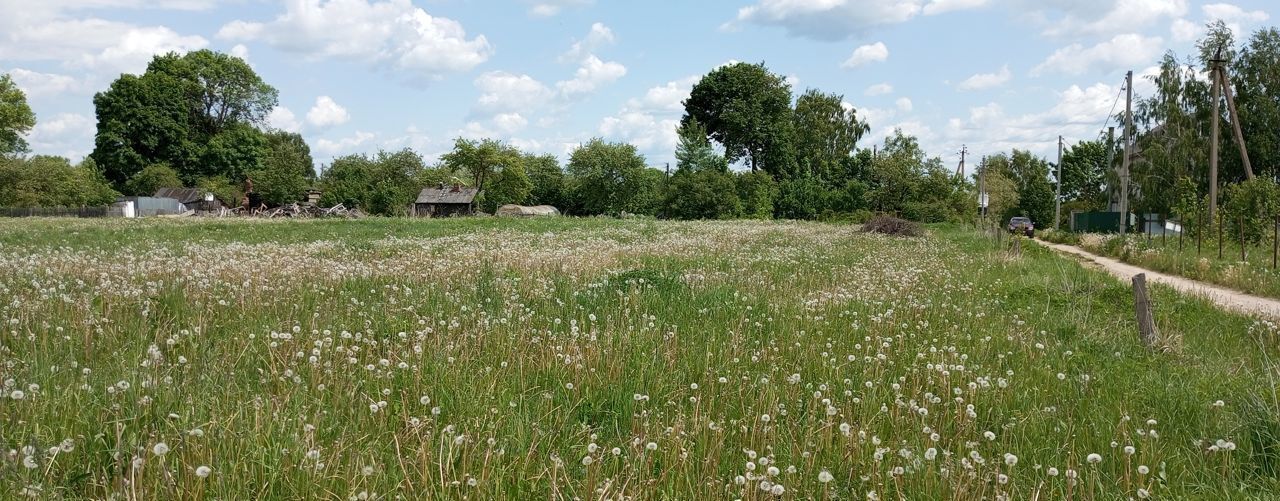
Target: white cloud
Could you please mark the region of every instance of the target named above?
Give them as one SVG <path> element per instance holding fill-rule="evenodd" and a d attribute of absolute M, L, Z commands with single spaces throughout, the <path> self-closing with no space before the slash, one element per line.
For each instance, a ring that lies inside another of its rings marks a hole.
<path fill-rule="evenodd" d="M 790 35 L 830 41 L 840 40 L 865 33 L 874 27 L 905 22 L 923 12 L 922 0 L 758 0 L 755 4 L 739 9 L 735 20 L 725 24 L 723 28 L 732 30 L 744 23 L 783 27 Z"/>
<path fill-rule="evenodd" d="M 889 56 L 889 52 L 886 45 L 882 42 L 876 42 L 875 44 L 863 45 L 855 49 L 852 54 L 842 65 L 843 68 L 854 68 L 875 62 L 883 62 L 887 60 Z"/>
<path fill-rule="evenodd" d="M 583 6 L 591 4 L 592 0 L 536 0 L 530 8 L 530 14 L 539 17 L 551 17 L 556 15 L 566 8 Z"/>
<path fill-rule="evenodd" d="M 1010 115 L 1001 105 L 994 103 L 970 108 L 968 118 L 950 118 L 943 135 L 947 144 L 968 144 L 974 154 L 995 154 L 1016 148 L 1044 155 L 1056 150 L 1056 137 L 1061 134 L 1071 143 L 1083 139 L 1097 139 L 1101 127 L 1106 120 L 1120 90 L 1120 85 L 1099 83 L 1086 87 L 1074 85 L 1054 94 L 1053 105 L 1044 111 Z"/>
<path fill-rule="evenodd" d="M 20 89 L 32 100 L 69 94 L 91 93 L 91 86 L 86 82 L 67 75 L 37 72 L 21 68 L 16 68 L 7 72 Z"/>
<path fill-rule="evenodd" d="M 117 43 L 106 48 L 97 54 L 82 56 L 81 61 L 85 66 L 110 71 L 137 73 L 142 72 L 155 55 L 172 52 L 183 53 L 205 48 L 209 42 L 200 36 L 182 36 L 167 27 L 152 27 L 150 28 L 131 28 L 122 35 Z"/>
<path fill-rule="evenodd" d="M 1236 5 L 1224 3 L 1202 5 L 1202 10 L 1206 18 L 1206 22 L 1221 20 L 1239 37 L 1244 37 L 1249 29 L 1269 20 L 1269 15 L 1263 10 L 1247 11 Z"/>
<path fill-rule="evenodd" d="M 230 49 L 230 54 L 235 57 L 239 58 L 247 62 L 249 60 L 250 52 L 248 48 L 243 44 L 237 44 Z"/>
<path fill-rule="evenodd" d="M 909 98 L 903 97 L 895 101 L 895 105 L 901 112 L 906 113 L 910 113 L 913 109 L 913 102 Z"/>
<path fill-rule="evenodd" d="M 599 49 L 605 46 L 614 44 L 616 40 L 614 32 L 607 26 L 602 23 L 596 22 L 591 27 L 587 35 L 584 39 L 575 42 L 567 52 L 561 56 L 561 62 L 574 62 L 579 61 L 589 56 Z"/>
<path fill-rule="evenodd" d="M 1105 3 L 1097 1 L 1085 2 L 1067 2 L 1068 13 L 1061 19 L 1051 21 L 1050 26 L 1045 33 L 1051 36 L 1092 35 L 1112 35 L 1132 32 L 1138 28 L 1148 26 L 1163 19 L 1183 17 L 1188 11 L 1188 0 L 1112 0 L 1109 7 L 1104 7 Z M 1050 6 L 1060 6 L 1065 2 L 1054 2 Z M 1101 18 L 1096 16 L 1102 12 Z"/>
<path fill-rule="evenodd" d="M 50 117 L 39 120 L 30 133 L 28 138 L 32 151 L 37 153 L 59 155 L 77 161 L 88 155 L 96 129 L 96 123 L 94 119 L 84 115 L 73 113 L 60 113 Z"/>
<path fill-rule="evenodd" d="M 677 129 L 679 125 L 679 120 L 658 118 L 649 113 L 633 111 L 624 111 L 616 115 L 604 118 L 599 127 L 599 132 L 604 138 L 623 141 L 635 145 L 638 150 L 652 152 L 669 152 L 674 150 L 678 139 Z"/>
<path fill-rule="evenodd" d="M 1176 19 L 1171 26 L 1172 39 L 1177 42 L 1186 42 L 1193 41 L 1200 37 L 1204 32 L 1203 27 L 1185 19 Z"/>
<path fill-rule="evenodd" d="M 869 87 L 864 91 L 864 95 L 869 96 L 877 96 L 891 94 L 894 90 L 893 86 L 887 83 L 879 83 L 881 84 L 876 84 Z"/>
<path fill-rule="evenodd" d="M 565 98 L 571 98 L 591 93 L 601 87 L 609 84 L 625 76 L 627 72 L 626 67 L 616 62 L 606 62 L 593 55 L 584 59 L 571 80 L 556 82 L 556 87 Z"/>
<path fill-rule="evenodd" d="M 334 156 L 353 153 L 360 147 L 370 142 L 375 138 L 375 134 L 361 131 L 356 131 L 352 137 L 341 138 L 337 140 L 321 139 L 315 142 L 317 151 L 323 155 Z"/>
<path fill-rule="evenodd" d="M 700 80 L 700 76 L 691 76 L 680 80 L 670 81 L 665 84 L 649 88 L 642 98 L 632 99 L 627 102 L 627 108 L 635 110 L 658 111 L 678 113 L 684 110 L 684 102 L 689 96 L 694 85 Z"/>
<path fill-rule="evenodd" d="M 307 120 L 310 125 L 319 128 L 326 128 L 344 124 L 350 120 L 350 116 L 347 110 L 336 102 L 329 96 L 321 96 L 317 98 L 315 105 L 310 110 L 307 115 Z"/>
<path fill-rule="evenodd" d="M 967 10 L 983 7 L 989 4 L 991 0 L 933 0 L 923 8 L 923 14 L 928 15 L 936 15 L 954 11 Z"/>
<path fill-rule="evenodd" d="M 958 88 L 962 90 L 985 90 L 1001 86 L 1009 82 L 1012 77 L 1011 73 L 1006 63 L 997 73 L 976 74 L 971 76 L 959 84 Z"/>
<path fill-rule="evenodd" d="M 60 61 L 64 67 L 89 70 L 114 77 L 121 73 L 140 73 L 154 55 L 170 52 L 182 53 L 207 47 L 208 41 L 198 36 L 183 36 L 165 26 L 140 27 L 118 22 L 95 19 L 72 20 L 62 19 L 50 19 L 34 24 L 19 26 L 0 38 L 0 60 L 49 61 Z"/>
<path fill-rule="evenodd" d="M 549 88 L 537 80 L 527 75 L 518 75 L 501 71 L 495 71 L 482 74 L 475 80 L 474 84 L 481 92 L 477 106 L 480 111 L 492 113 L 541 107 L 555 94 Z"/>
<path fill-rule="evenodd" d="M 301 125 L 293 112 L 287 108 L 282 106 L 275 106 L 268 115 L 266 120 L 269 127 L 275 129 L 296 133 L 300 131 Z"/>
<path fill-rule="evenodd" d="M 513 134 L 522 130 L 528 125 L 528 120 L 518 113 L 505 113 L 497 115 L 493 119 L 493 123 L 499 130 L 508 135 Z"/>
<path fill-rule="evenodd" d="M 1080 75 L 1092 71 L 1103 71 L 1148 64 L 1156 59 L 1164 50 L 1164 40 L 1159 37 L 1148 37 L 1137 34 L 1124 34 L 1115 36 L 1110 40 L 1087 48 L 1078 43 L 1070 45 L 1058 50 L 1039 65 L 1032 69 L 1032 76 L 1038 76 L 1048 73 L 1060 73 L 1070 75 Z"/>
<path fill-rule="evenodd" d="M 370 62 L 386 65 L 418 77 L 436 79 L 448 73 L 467 71 L 488 60 L 494 50 L 483 35 L 468 39 L 466 31 L 460 23 L 448 18 L 432 16 L 407 0 L 290 0 L 285 12 L 269 23 L 234 21 L 224 26 L 218 33 L 219 38 L 240 41 L 263 41 L 278 49 L 320 58 L 336 58 Z"/>

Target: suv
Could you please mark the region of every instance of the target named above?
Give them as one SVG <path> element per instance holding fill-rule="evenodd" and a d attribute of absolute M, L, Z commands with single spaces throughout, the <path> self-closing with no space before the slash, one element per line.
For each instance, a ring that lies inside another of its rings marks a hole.
<path fill-rule="evenodd" d="M 1034 238 L 1034 225 L 1030 219 L 1026 217 L 1012 217 L 1008 224 L 1008 231 L 1013 234 L 1022 233 L 1029 238 Z"/>

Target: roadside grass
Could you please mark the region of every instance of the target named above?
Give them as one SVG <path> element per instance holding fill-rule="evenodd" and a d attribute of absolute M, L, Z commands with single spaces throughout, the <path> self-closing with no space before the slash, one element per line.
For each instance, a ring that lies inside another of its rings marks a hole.
<path fill-rule="evenodd" d="M 0 296 L 12 298 L 0 304 L 0 471 L 0 496 L 197 498 L 643 498 L 648 499 L 899 498 L 1262 498 L 1278 491 L 1277 327 L 1156 286 L 1153 295 L 1158 326 L 1174 344 L 1156 353 L 1139 344 L 1128 286 L 1031 244 L 1015 255 L 966 228 L 934 225 L 923 239 L 861 234 L 854 226 L 787 222 L 670 222 L 581 219 L 420 221 L 375 219 L 359 221 L 255 222 L 0 221 Z"/>
<path fill-rule="evenodd" d="M 1222 259 L 1218 259 L 1218 246 L 1216 240 L 1206 239 L 1198 245 L 1195 239 L 1183 239 L 1180 250 L 1177 238 L 1130 236 L 1123 240 L 1116 236 L 1087 235 L 1080 238 L 1078 245 L 1088 251 L 1159 272 L 1175 275 L 1228 287 L 1250 294 L 1280 299 L 1280 271 L 1272 267 L 1272 247 L 1245 246 L 1245 259 L 1241 261 L 1241 246 L 1232 242 L 1224 243 Z"/>

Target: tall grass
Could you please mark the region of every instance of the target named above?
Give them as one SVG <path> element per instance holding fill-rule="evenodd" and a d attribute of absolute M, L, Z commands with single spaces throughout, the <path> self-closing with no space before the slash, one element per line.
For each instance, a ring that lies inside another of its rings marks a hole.
<path fill-rule="evenodd" d="M 1201 242 L 1191 239 L 1184 239 L 1180 244 L 1175 237 L 1166 238 L 1154 237 L 1149 239 L 1142 235 L 1130 235 L 1123 239 L 1117 236 L 1088 235 L 1080 240 L 1080 245 L 1086 250 L 1159 272 L 1182 276 L 1228 287 L 1252 294 L 1276 298 L 1280 298 L 1280 271 L 1273 267 L 1273 249 L 1269 246 L 1245 246 L 1245 259 L 1241 260 L 1241 246 L 1233 242 L 1225 242 L 1222 247 L 1222 258 L 1218 258 L 1219 250 L 1216 239 L 1206 239 Z"/>
<path fill-rule="evenodd" d="M 0 221 L 0 386 L 0 496 L 185 499 L 326 498 L 888 499 L 1242 497 L 1277 492 L 1276 416 L 1265 411 L 1273 404 L 1277 327 L 1155 288 L 1159 327 L 1182 341 L 1169 352 L 1153 353 L 1137 343 L 1126 286 L 1033 246 L 1013 257 L 966 230 L 935 226 L 928 238 L 904 239 L 859 233 L 853 226 L 799 223 L 564 220 L 544 221 L 88 222 Z"/>

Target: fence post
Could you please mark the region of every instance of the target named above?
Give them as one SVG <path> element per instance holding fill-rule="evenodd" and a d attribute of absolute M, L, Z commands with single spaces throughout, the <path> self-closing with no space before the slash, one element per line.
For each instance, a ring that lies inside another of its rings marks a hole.
<path fill-rule="evenodd" d="M 1275 232 L 1273 240 L 1273 271 L 1277 270 L 1278 258 L 1280 255 L 1280 216 L 1277 216 L 1274 221 L 1274 230 Z"/>
<path fill-rule="evenodd" d="M 1223 215 L 1220 210 L 1218 215 L 1219 219 L 1217 227 L 1218 225 L 1218 259 L 1221 260 L 1223 259 L 1223 246 L 1224 242 L 1223 233 L 1224 219 Z"/>
<path fill-rule="evenodd" d="M 1241 262 L 1247 261 L 1246 251 L 1245 232 L 1244 218 L 1241 218 L 1239 227 L 1240 229 L 1240 239 L 1239 243 L 1241 248 Z"/>
<path fill-rule="evenodd" d="M 1137 275 L 1132 279 L 1135 302 L 1135 312 L 1139 329 L 1140 339 L 1144 345 L 1150 349 L 1155 349 L 1158 339 L 1158 333 L 1153 318 L 1150 300 L 1146 285 L 1146 273 Z"/>

